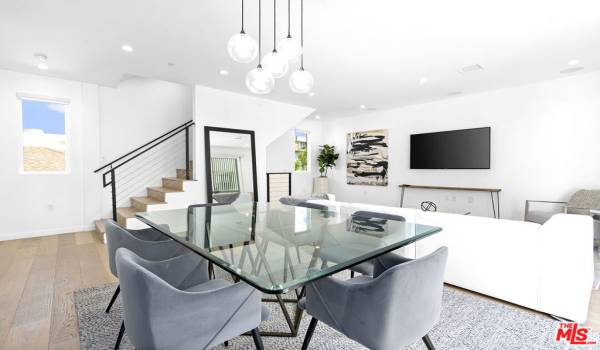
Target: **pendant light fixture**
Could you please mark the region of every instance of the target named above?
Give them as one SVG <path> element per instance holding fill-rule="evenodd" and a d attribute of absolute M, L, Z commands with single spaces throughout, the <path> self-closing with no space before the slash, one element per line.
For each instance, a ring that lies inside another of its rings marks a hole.
<path fill-rule="evenodd" d="M 274 19 L 273 30 L 273 51 L 269 53 L 263 58 L 264 68 L 272 74 L 274 78 L 280 78 L 284 76 L 287 72 L 289 68 L 288 60 L 280 53 L 278 52 L 276 47 L 277 43 L 276 38 L 276 0 L 273 0 L 274 9 L 273 12 Z"/>
<path fill-rule="evenodd" d="M 256 41 L 252 37 L 245 33 L 244 28 L 244 0 L 242 0 L 241 15 L 241 23 L 242 25 L 241 32 L 232 36 L 228 43 L 228 52 L 231 58 L 235 61 L 241 63 L 248 63 L 253 61 L 256 57 L 258 52 L 257 45 Z"/>
<path fill-rule="evenodd" d="M 273 77 L 270 72 L 266 71 L 261 64 L 261 51 L 262 47 L 261 36 L 261 25 L 262 27 L 261 12 L 262 7 L 261 4 L 262 0 L 259 0 L 259 27 L 258 48 L 258 52 L 259 62 L 256 68 L 247 73 L 246 80 L 246 85 L 248 89 L 252 92 L 256 94 L 268 94 L 273 90 L 275 82 Z"/>
<path fill-rule="evenodd" d="M 302 47 L 300 42 L 296 39 L 291 36 L 291 0 L 288 0 L 288 32 L 287 37 L 281 40 L 278 45 L 278 52 L 290 62 L 296 62 L 298 59 L 302 51 Z"/>
<path fill-rule="evenodd" d="M 304 4 L 304 0 L 301 0 L 301 46 L 302 50 L 300 58 L 300 66 L 299 70 L 291 74 L 289 80 L 289 84 L 290 88 L 293 92 L 301 94 L 305 94 L 311 91 L 314 85 L 314 79 L 312 74 L 304 69 L 304 36 L 303 32 Z"/>

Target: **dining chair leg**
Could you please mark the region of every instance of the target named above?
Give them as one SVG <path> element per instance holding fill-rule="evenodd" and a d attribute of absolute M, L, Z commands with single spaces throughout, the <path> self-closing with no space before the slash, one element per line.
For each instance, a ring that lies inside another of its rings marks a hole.
<path fill-rule="evenodd" d="M 228 347 L 229 346 L 229 342 L 227 341 L 225 341 L 224 344 L 225 347 Z"/>
<path fill-rule="evenodd" d="M 109 313 L 110 310 L 120 292 L 120 285 L 118 285 L 107 307 L 105 311 L 105 313 Z"/>
<path fill-rule="evenodd" d="M 307 332 L 304 339 L 303 344 L 301 349 L 304 350 L 308 349 L 308 347 L 315 329 L 317 325 L 318 321 L 314 316 L 311 320 L 307 330 Z"/>
<path fill-rule="evenodd" d="M 260 333 L 257 327 L 251 331 L 251 333 L 257 350 L 264 350 L 264 348 L 260 334 Z"/>
<path fill-rule="evenodd" d="M 428 350 L 435 350 L 435 348 L 428 335 L 426 333 L 426 335 L 422 337 L 422 339 L 426 346 Z"/>
<path fill-rule="evenodd" d="M 351 271 L 351 278 L 354 278 L 355 276 L 355 272 L 353 271 Z"/>
<path fill-rule="evenodd" d="M 114 348 L 115 350 L 120 348 L 120 343 L 121 343 L 125 328 L 124 323 L 124 321 L 122 321 L 119 332 Z"/>

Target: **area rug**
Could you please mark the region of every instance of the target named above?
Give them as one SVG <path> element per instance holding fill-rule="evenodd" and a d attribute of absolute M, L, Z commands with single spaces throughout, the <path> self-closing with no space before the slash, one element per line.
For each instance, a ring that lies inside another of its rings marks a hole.
<path fill-rule="evenodd" d="M 430 332 L 430 338 L 437 349 L 496 349 L 500 350 L 519 349 L 538 350 L 559 349 L 571 349 L 564 343 L 557 343 L 554 339 L 558 323 L 547 316 L 523 310 L 450 287 L 444 287 L 443 306 L 440 323 Z M 122 305 L 119 297 L 108 315 L 104 311 L 117 284 L 108 284 L 101 286 L 75 291 L 75 301 L 78 317 L 81 349 L 112 349 L 122 320 Z M 364 350 L 362 346 L 320 322 L 312 339 L 310 349 L 329 350 L 339 349 Z M 310 318 L 304 314 L 298 338 L 263 337 L 265 349 L 284 350 L 300 349 Z M 289 331 L 283 315 L 277 303 L 267 303 L 272 313 L 271 320 L 261 323 L 261 330 Z M 247 336 L 240 336 L 230 342 L 229 347 L 218 346 L 213 349 L 245 350 L 255 349 L 252 338 Z M 407 350 L 426 350 L 424 344 L 420 341 L 405 348 Z M 120 349 L 133 349 L 125 333 Z M 589 338 L 600 343 L 600 335 L 595 333 Z M 293 305 L 289 305 L 291 315 L 293 315 Z"/>

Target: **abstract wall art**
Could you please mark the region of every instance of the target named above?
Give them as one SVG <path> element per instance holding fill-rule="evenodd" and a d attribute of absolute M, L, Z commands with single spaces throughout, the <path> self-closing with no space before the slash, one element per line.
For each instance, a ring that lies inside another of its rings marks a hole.
<path fill-rule="evenodd" d="M 388 129 L 378 129 L 375 130 L 347 133 L 347 183 L 353 185 L 388 186 Z"/>

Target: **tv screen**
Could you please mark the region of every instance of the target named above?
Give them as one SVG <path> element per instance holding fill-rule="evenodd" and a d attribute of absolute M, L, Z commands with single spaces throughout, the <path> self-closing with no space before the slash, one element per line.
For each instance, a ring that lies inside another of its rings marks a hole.
<path fill-rule="evenodd" d="M 483 128 L 478 128 L 411 135 L 410 156 L 410 169 L 490 169 L 490 143 L 491 127 L 485 127 Z"/>

